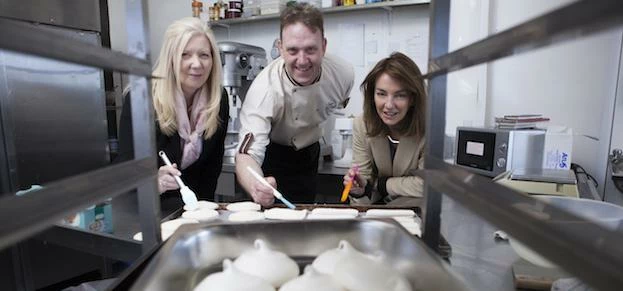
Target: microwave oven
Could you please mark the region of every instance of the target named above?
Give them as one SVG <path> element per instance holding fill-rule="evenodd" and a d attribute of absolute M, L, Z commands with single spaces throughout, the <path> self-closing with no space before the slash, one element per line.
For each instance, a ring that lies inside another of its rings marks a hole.
<path fill-rule="evenodd" d="M 466 127 L 458 127 L 456 133 L 455 164 L 470 171 L 487 176 L 494 177 L 500 174 L 513 169 L 526 168 L 542 168 L 543 154 L 545 143 L 545 131 L 541 130 L 517 130 L 490 128 Z"/>

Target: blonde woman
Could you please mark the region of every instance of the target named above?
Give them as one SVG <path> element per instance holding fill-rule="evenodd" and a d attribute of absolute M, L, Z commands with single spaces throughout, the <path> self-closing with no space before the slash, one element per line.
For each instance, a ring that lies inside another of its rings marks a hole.
<path fill-rule="evenodd" d="M 198 19 L 189 17 L 178 20 L 167 28 L 159 57 L 156 62 L 153 75 L 163 78 L 153 80 L 152 94 L 156 120 L 156 131 L 157 151 L 165 151 L 174 166 L 163 165 L 161 161 L 158 173 L 158 188 L 160 193 L 175 194 L 179 188 L 173 176 L 182 176 L 182 180 L 197 194 L 200 199 L 213 200 L 218 177 L 221 171 L 224 148 L 224 142 L 229 114 L 227 95 L 221 84 L 222 68 L 219 50 L 212 30 Z M 133 156 L 130 101 L 126 99 L 121 119 L 120 132 L 120 160 L 126 160 Z"/>

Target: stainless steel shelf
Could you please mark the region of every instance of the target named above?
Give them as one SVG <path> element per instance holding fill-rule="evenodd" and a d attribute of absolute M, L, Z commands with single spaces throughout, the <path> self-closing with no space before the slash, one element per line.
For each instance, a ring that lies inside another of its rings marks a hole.
<path fill-rule="evenodd" d="M 0 250 L 51 226 L 69 213 L 77 212 L 91 205 L 102 202 L 109 198 L 112 198 L 135 188 L 140 185 L 151 181 L 155 184 L 155 178 L 157 174 L 155 158 L 144 158 L 123 163 L 72 177 L 47 185 L 43 189 L 20 196 L 12 196 L 3 198 L 0 208 L 0 219 L 5 222 L 0 226 Z"/>
<path fill-rule="evenodd" d="M 428 74 L 424 77 L 430 78 L 483 63 L 514 55 L 519 55 L 546 46 L 564 42 L 619 26 L 623 23 L 623 3 L 619 0 L 585 0 L 579 1 L 523 23 L 465 47 L 441 56 L 437 56 L 429 62 Z"/>
<path fill-rule="evenodd" d="M 0 49 L 104 69 L 129 73 L 132 96 L 132 121 L 134 144 L 134 160 L 110 166 L 45 184 L 45 188 L 22 196 L 6 195 L 0 204 L 0 216 L 5 222 L 0 228 L 0 250 L 31 237 L 85 252 L 129 262 L 136 259 L 142 251 L 149 252 L 160 244 L 160 198 L 157 194 L 157 164 L 153 126 L 154 122 L 149 80 L 153 71 L 148 60 L 149 48 L 146 38 L 147 32 L 147 0 L 126 1 L 126 21 L 128 29 L 128 55 L 78 40 L 73 37 L 57 33 L 48 25 L 35 21 L 17 21 L 8 16 L 0 16 Z M 80 211 L 88 206 L 120 196 L 132 189 L 138 189 L 132 196 L 137 203 L 132 211 L 133 219 L 130 223 L 118 224 L 114 234 L 98 233 L 54 224 L 66 215 Z M 22 266 L 20 262 L 15 266 L 17 284 L 28 282 L 27 276 L 22 276 Z M 143 232 L 144 241 L 140 243 L 130 239 L 128 235 L 139 230 Z M 12 186 L 4 190 L 8 192 L 17 187 Z M 72 166 L 70 161 L 60 166 Z M 46 11 L 40 7 L 37 12 Z M 29 272 L 27 264 L 23 269 Z M 9 140 L 11 135 L 5 135 Z"/>
<path fill-rule="evenodd" d="M 33 237 L 39 240 L 84 252 L 127 262 L 131 262 L 138 258 L 143 252 L 144 247 L 143 242 L 134 240 L 133 237 L 135 233 L 142 231 L 140 223 L 140 215 L 137 211 L 139 207 L 135 192 L 128 192 L 117 197 L 111 201 L 113 231 L 111 234 L 87 230 L 70 226 L 60 225 L 55 225 L 36 235 Z M 177 199 L 167 199 L 161 206 L 162 219 L 157 223 L 177 218 L 181 215 L 183 203 Z"/>
<path fill-rule="evenodd" d="M 142 242 L 130 239 L 126 239 L 104 233 L 100 233 L 69 227 L 56 225 L 34 236 L 37 239 L 92 254 L 127 262 L 131 262 L 140 257 L 142 250 Z"/>
<path fill-rule="evenodd" d="M 48 29 L 45 25 L 31 24 L 0 17 L 0 48 L 74 63 L 84 65 L 123 72 L 147 77 L 151 76 L 151 66 L 147 61 L 99 46 L 86 43 L 77 39 L 71 38 L 52 30 Z"/>
<path fill-rule="evenodd" d="M 539 253 L 546 254 L 549 259 L 569 272 L 600 290 L 617 290 L 617 286 L 623 286 L 623 238 L 619 232 L 604 228 L 596 223 L 549 205 L 544 202 L 491 181 L 491 179 L 468 172 L 456 166 L 449 165 L 439 159 L 428 159 L 427 169 L 418 175 L 430 183 L 432 187 L 458 202 L 465 207 L 511 235 Z"/>
<path fill-rule="evenodd" d="M 426 5 L 430 3 L 430 0 L 397 0 L 395 1 L 389 1 L 358 5 L 323 8 L 321 10 L 323 14 L 329 14 L 372 9 L 380 9 L 391 10 L 396 7 L 419 5 Z M 275 19 L 278 19 L 281 14 L 277 13 L 276 14 L 272 14 L 240 18 L 228 19 L 209 22 L 210 25 L 227 27 L 231 25 Z"/>
<path fill-rule="evenodd" d="M 618 290 L 623 284 L 623 240 L 620 231 L 607 230 L 574 215 L 528 196 L 494 183 L 489 180 L 443 162 L 443 143 L 446 111 L 446 74 L 450 72 L 573 39 L 620 26 L 623 22 L 623 2 L 616 0 L 582 0 L 533 19 L 456 51 L 448 53 L 449 20 L 450 16 L 450 0 L 437 0 L 431 3 L 431 33 L 429 72 L 425 77 L 429 79 L 429 100 L 426 137 L 428 144 L 424 169 L 421 175 L 425 181 L 425 195 L 426 199 L 424 240 L 431 247 L 435 246 L 440 229 L 441 196 L 446 195 L 474 213 L 500 228 L 586 283 L 599 290 Z"/>

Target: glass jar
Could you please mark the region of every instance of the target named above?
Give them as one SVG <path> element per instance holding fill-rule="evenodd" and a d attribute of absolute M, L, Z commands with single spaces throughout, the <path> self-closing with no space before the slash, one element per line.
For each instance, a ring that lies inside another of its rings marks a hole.
<path fill-rule="evenodd" d="M 200 16 L 202 12 L 203 3 L 195 0 L 193 0 L 192 5 L 192 16 L 195 17 L 200 18 Z"/>

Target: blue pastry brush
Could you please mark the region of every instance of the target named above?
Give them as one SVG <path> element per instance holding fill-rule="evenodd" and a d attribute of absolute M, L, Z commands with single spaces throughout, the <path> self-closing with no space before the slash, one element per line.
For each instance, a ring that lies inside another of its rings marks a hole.
<path fill-rule="evenodd" d="M 295 205 L 290 202 L 285 198 L 283 196 L 279 191 L 271 186 L 264 178 L 251 168 L 251 167 L 247 166 L 247 170 L 259 181 L 266 186 L 271 188 L 273 191 L 273 195 L 278 199 L 284 203 L 287 207 L 291 209 L 296 209 Z"/>
<path fill-rule="evenodd" d="M 198 208 L 198 201 L 195 193 L 188 187 L 184 183 L 179 176 L 173 176 L 180 187 L 180 191 L 182 198 L 185 205 L 192 210 Z M 173 166 L 164 151 L 159 151 L 159 155 L 167 166 Z"/>

